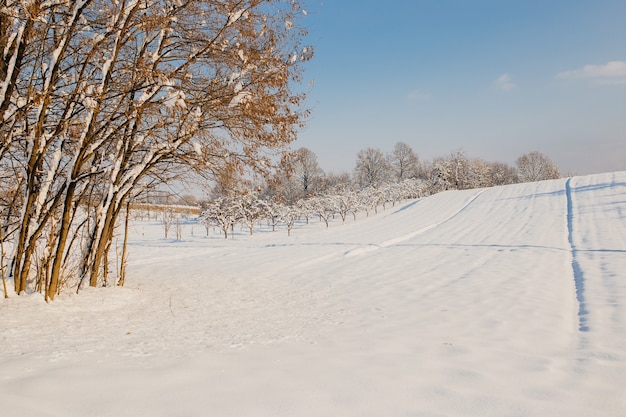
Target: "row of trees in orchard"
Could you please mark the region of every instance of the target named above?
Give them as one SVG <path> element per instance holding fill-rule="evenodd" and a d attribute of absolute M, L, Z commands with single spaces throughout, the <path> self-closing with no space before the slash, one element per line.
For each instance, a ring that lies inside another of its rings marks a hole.
<path fill-rule="evenodd" d="M 368 187 L 363 189 L 341 186 L 335 187 L 327 193 L 312 195 L 299 199 L 293 203 L 288 203 L 264 196 L 255 190 L 233 193 L 210 200 L 204 204 L 204 209 L 199 218 L 206 227 L 207 235 L 210 229 L 217 227 L 227 239 L 237 225 L 244 225 L 251 235 L 258 225 L 264 223 L 270 225 L 273 231 L 279 225 L 284 226 L 290 236 L 293 227 L 298 220 L 308 220 L 314 217 L 325 223 L 327 228 L 332 219 L 339 217 L 343 223 L 349 216 L 356 220 L 359 213 L 365 213 L 367 217 L 372 212 L 377 213 L 380 207 L 384 209 L 404 200 L 422 197 L 427 193 L 425 182 L 414 179 L 406 179 L 399 182 L 382 184 L 378 187 Z"/>
<path fill-rule="evenodd" d="M 386 155 L 378 149 L 368 148 L 359 152 L 353 175 L 326 174 L 319 166 L 315 153 L 306 148 L 297 149 L 294 164 L 289 171 L 279 172 L 264 185 L 255 185 L 229 178 L 228 186 L 217 185 L 215 198 L 205 202 L 200 221 L 209 229 L 217 227 L 227 239 L 238 223 L 252 234 L 256 225 L 266 223 L 274 229 L 279 224 L 285 227 L 290 235 L 295 221 L 315 217 L 327 225 L 334 218 L 340 218 L 343 223 L 348 216 L 356 219 L 358 213 L 363 212 L 367 215 L 406 199 L 422 197 L 446 190 L 476 188 L 556 178 L 560 177 L 557 167 L 548 157 L 536 151 L 523 155 L 517 159 L 515 168 L 502 163 L 489 163 L 479 159 L 470 159 L 463 151 L 455 151 L 447 157 L 438 158 L 428 163 L 422 163 L 412 149 L 403 142 L 396 144 L 392 152 Z"/>
<path fill-rule="evenodd" d="M 299 23 L 304 13 L 297 1 L 261 0 L 117 0 L 0 0 L 0 217 L 1 268 L 3 284 L 12 279 L 16 293 L 38 290 L 53 300 L 63 282 L 73 278 L 75 283 L 98 286 L 109 267 L 108 257 L 116 223 L 130 201 L 156 183 L 165 182 L 187 169 L 212 174 L 239 171 L 245 166 L 263 173 L 288 153 L 288 147 L 307 115 L 301 106 L 304 95 L 292 88 L 302 79 L 302 62 L 311 58 L 312 50 L 301 44 L 304 34 Z"/>

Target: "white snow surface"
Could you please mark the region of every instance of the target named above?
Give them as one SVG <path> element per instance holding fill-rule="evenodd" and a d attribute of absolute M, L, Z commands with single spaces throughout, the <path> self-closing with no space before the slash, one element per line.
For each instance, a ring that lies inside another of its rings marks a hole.
<path fill-rule="evenodd" d="M 271 231 L 267 227 L 249 237 L 244 229 L 229 241 L 214 233 L 206 238 L 200 224 L 185 224 L 182 241 L 166 240 L 158 222 L 134 222 L 126 287 L 85 289 L 78 295 L 63 295 L 47 306 L 39 294 L 0 299 L 0 414 L 5 417 L 51 416 L 76 417 L 313 416 L 481 416 L 588 416 L 621 417 L 626 415 L 626 171 L 477 190 L 445 192 L 352 220 L 332 222 L 328 230 L 317 220 L 296 227 L 289 238 L 285 230 Z"/>

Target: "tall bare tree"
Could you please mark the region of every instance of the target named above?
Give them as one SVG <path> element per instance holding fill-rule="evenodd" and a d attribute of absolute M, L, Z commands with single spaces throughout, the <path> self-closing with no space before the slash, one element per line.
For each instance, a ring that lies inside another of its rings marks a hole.
<path fill-rule="evenodd" d="M 391 169 L 389 163 L 381 150 L 374 148 L 366 148 L 366 149 L 359 151 L 357 155 L 357 161 L 355 169 L 355 178 L 362 187 L 372 186 L 381 184 L 389 180 Z"/>
<path fill-rule="evenodd" d="M 303 147 L 297 150 L 295 163 L 294 174 L 299 185 L 302 197 L 306 197 L 320 189 L 320 182 L 324 175 L 323 171 L 320 167 L 317 160 L 317 155 L 312 151 L 307 148 Z"/>
<path fill-rule="evenodd" d="M 388 159 L 393 170 L 394 175 L 398 181 L 410 178 L 415 178 L 418 176 L 419 168 L 419 159 L 418 157 L 410 146 L 403 142 L 397 142 L 394 146 L 392 152 L 388 155 Z"/>

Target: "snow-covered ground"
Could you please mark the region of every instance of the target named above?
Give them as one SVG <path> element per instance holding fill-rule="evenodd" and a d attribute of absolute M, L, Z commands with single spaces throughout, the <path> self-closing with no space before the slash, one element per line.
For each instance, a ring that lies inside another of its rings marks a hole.
<path fill-rule="evenodd" d="M 202 226 L 185 224 L 182 241 L 165 240 L 159 223 L 134 222 L 127 287 L 86 289 L 79 295 L 64 296 L 47 306 L 39 294 L 0 300 L 0 415 L 8 417 L 51 416 L 68 417 L 331 416 L 498 416 L 584 416 L 623 417 L 626 413 L 626 172 L 476 190 L 446 192 L 346 222 L 334 221 L 328 229 L 315 220 L 294 230 L 290 238 L 285 231 L 260 231 L 249 237 L 243 232 L 226 241 L 215 234 L 206 239 Z"/>

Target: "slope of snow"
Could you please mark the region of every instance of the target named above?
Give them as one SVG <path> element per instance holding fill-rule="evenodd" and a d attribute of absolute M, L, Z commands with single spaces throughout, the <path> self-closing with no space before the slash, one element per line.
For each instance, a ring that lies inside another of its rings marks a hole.
<path fill-rule="evenodd" d="M 38 294 L 0 300 L 0 409 L 3 416 L 185 417 L 198 416 L 597 416 L 618 417 L 626 414 L 626 172 L 621 172 L 478 190 L 446 192 L 341 224 L 335 221 L 328 230 L 315 220 L 294 230 L 290 238 L 285 231 L 238 234 L 230 241 L 213 234 L 206 239 L 201 225 L 186 224 L 182 241 L 164 240 L 158 223 L 135 222 L 126 288 L 85 289 L 80 295 L 66 295 L 47 306 Z"/>

